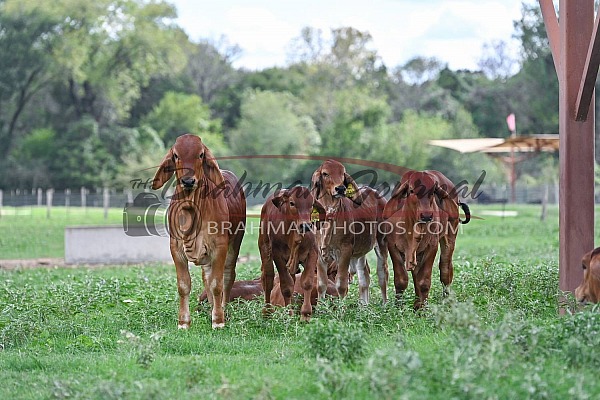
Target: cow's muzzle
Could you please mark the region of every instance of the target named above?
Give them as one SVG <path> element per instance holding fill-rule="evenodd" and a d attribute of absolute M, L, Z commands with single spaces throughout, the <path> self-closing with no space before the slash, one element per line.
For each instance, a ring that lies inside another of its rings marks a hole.
<path fill-rule="evenodd" d="M 433 213 L 421 213 L 420 216 L 420 221 L 423 222 L 431 222 L 433 219 Z"/>
<path fill-rule="evenodd" d="M 196 179 L 193 177 L 184 177 L 180 179 L 181 183 L 186 189 L 190 189 L 194 187 L 196 183 Z"/>
<path fill-rule="evenodd" d="M 335 187 L 335 195 L 332 197 L 337 198 L 344 197 L 346 192 L 346 187 L 342 185 Z"/>

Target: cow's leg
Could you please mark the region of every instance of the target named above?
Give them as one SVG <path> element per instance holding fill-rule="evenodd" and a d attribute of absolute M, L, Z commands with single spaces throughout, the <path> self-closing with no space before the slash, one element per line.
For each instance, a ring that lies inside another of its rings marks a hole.
<path fill-rule="evenodd" d="M 327 289 L 328 277 L 327 271 L 328 265 L 321 256 L 318 256 L 317 263 L 317 286 L 318 300 L 323 300 L 325 297 Z"/>
<path fill-rule="evenodd" d="M 392 243 L 388 243 L 388 248 L 392 263 L 394 274 L 394 280 L 395 294 L 397 302 L 401 300 L 404 292 L 408 285 L 408 275 L 406 270 L 404 266 L 404 260 L 402 255 L 399 249 Z"/>
<path fill-rule="evenodd" d="M 225 299 L 224 301 L 223 284 L 224 270 L 228 247 L 226 243 L 219 243 L 215 248 L 213 257 L 210 266 L 203 266 L 206 270 L 204 275 L 208 285 L 206 290 L 211 292 L 213 297 L 212 320 L 212 327 L 215 329 L 224 327 L 225 321 L 224 309 Z"/>
<path fill-rule="evenodd" d="M 230 296 L 231 290 L 235 281 L 236 276 L 236 272 L 235 270 L 239 253 L 240 248 L 243 237 L 243 230 L 234 234 L 231 238 L 226 258 L 223 279 L 224 290 L 223 295 L 224 302 L 226 303 L 230 301 Z"/>
<path fill-rule="evenodd" d="M 290 305 L 294 290 L 294 277 L 289 272 L 286 261 L 280 254 L 274 254 L 273 257 L 278 273 L 281 291 L 284 301 L 286 307 Z M 290 307 L 290 315 L 293 315 L 293 311 Z"/>
<path fill-rule="evenodd" d="M 180 329 L 188 329 L 191 323 L 191 319 L 189 307 L 189 300 L 191 289 L 191 279 L 189 270 L 187 257 L 181 248 L 172 242 L 171 247 L 171 254 L 175 264 L 177 279 L 177 285 L 179 297 L 179 304 L 178 327 Z"/>
<path fill-rule="evenodd" d="M 350 260 L 350 264 L 354 265 L 358 278 L 359 286 L 359 300 L 361 304 L 368 305 L 369 301 L 369 296 L 370 276 L 368 272 L 369 270 L 366 258 L 366 255 L 358 258 Z"/>
<path fill-rule="evenodd" d="M 431 279 L 432 269 L 437 250 L 437 246 L 433 246 L 427 249 L 420 257 L 417 270 L 413 272 L 413 279 L 417 296 L 414 305 L 414 309 L 418 310 L 426 305 L 431 285 Z"/>
<path fill-rule="evenodd" d="M 263 310 L 263 315 L 269 314 L 272 310 L 271 301 L 271 294 L 274 284 L 274 278 L 275 272 L 273 263 L 271 246 L 266 235 L 259 235 L 258 245 L 261 258 L 261 282 L 265 298 L 265 306 Z"/>
<path fill-rule="evenodd" d="M 440 258 L 439 262 L 440 278 L 443 288 L 443 295 L 446 296 L 449 294 L 449 287 L 453 280 L 453 265 L 452 261 L 453 253 L 455 248 L 456 234 L 450 231 L 441 237 L 440 244 Z M 457 228 L 453 225 L 458 225 L 457 223 L 452 225 L 448 223 L 448 229 Z"/>
<path fill-rule="evenodd" d="M 378 283 L 381 291 L 382 299 L 382 303 L 385 304 L 387 303 L 387 283 L 389 279 L 388 264 L 387 258 L 388 256 L 388 251 L 383 234 L 380 234 L 378 229 L 378 234 L 377 243 L 375 247 L 375 251 L 377 258 L 377 269 Z"/>
<path fill-rule="evenodd" d="M 352 252 L 352 244 L 342 244 L 340 254 L 338 261 L 338 269 L 336 279 L 336 287 L 338 291 L 340 299 L 346 296 L 348 291 L 348 284 L 349 265 Z"/>
<path fill-rule="evenodd" d="M 300 278 L 300 282 L 303 293 L 303 303 L 300 310 L 301 316 L 301 320 L 308 322 L 312 315 L 312 309 L 311 298 L 314 282 L 316 265 L 318 256 L 316 252 L 310 252 L 305 264 Z"/>

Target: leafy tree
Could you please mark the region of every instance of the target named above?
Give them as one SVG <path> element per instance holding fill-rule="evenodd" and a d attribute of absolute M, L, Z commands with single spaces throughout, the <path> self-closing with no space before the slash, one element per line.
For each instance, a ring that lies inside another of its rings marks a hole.
<path fill-rule="evenodd" d="M 50 55 L 56 39 L 52 33 L 55 22 L 53 19 L 35 10 L 28 11 L 24 10 L 11 11 L 8 4 L 0 1 L 0 159 L 4 160 L 15 144 L 15 140 L 19 135 L 19 124 L 27 106 L 35 95 L 47 84 L 52 75 L 53 70 Z"/>
<path fill-rule="evenodd" d="M 218 153 L 224 153 L 224 145 L 221 136 L 220 121 L 211 119 L 210 110 L 202 101 L 200 97 L 196 95 L 172 92 L 167 92 L 163 98 L 155 108 L 147 115 L 142 120 L 142 125 L 147 125 L 156 131 L 166 146 L 171 146 L 179 135 L 186 133 L 191 133 L 200 134 L 206 142 L 209 136 L 211 138 L 206 143 Z"/>
<path fill-rule="evenodd" d="M 294 168 L 299 163 L 289 160 L 268 160 L 260 159 L 252 160 L 252 155 L 262 155 L 267 154 L 281 156 L 312 153 L 319 146 L 319 138 L 312 120 L 304 111 L 301 103 L 291 94 L 266 91 L 250 90 L 244 94 L 241 110 L 241 118 L 238 127 L 230 133 L 230 144 L 233 154 L 249 157 L 240 164 L 240 169 L 245 169 L 252 180 L 274 183 L 279 182 L 287 183 L 293 176 Z"/>

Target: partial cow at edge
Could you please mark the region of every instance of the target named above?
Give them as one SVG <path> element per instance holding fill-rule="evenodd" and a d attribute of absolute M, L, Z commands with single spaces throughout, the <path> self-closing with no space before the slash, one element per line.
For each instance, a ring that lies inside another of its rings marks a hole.
<path fill-rule="evenodd" d="M 416 294 L 414 308 L 419 309 L 425 305 L 430 291 L 432 268 L 439 246 L 440 250 L 440 258 L 439 262 L 440 276 L 444 291 L 444 295 L 448 295 L 448 289 L 453 279 L 453 267 L 452 258 L 455 246 L 459 223 L 467 224 L 470 219 L 470 211 L 467 205 L 459 201 L 454 184 L 439 171 L 430 170 L 426 171 L 410 171 L 404 174 L 385 207 L 384 216 L 390 231 L 387 236 L 388 249 L 393 263 L 396 298 L 400 299 L 408 284 L 407 270 L 411 272 Z M 465 220 L 459 219 L 459 206 L 465 214 Z"/>
<path fill-rule="evenodd" d="M 575 296 L 577 300 L 582 303 L 596 303 L 600 302 L 600 247 L 598 247 L 593 250 L 585 254 L 582 259 L 582 267 L 584 271 L 584 275 L 583 282 L 575 289 Z"/>
<path fill-rule="evenodd" d="M 208 299 L 212 306 L 212 328 L 222 328 L 225 322 L 224 307 L 229 300 L 231 288 L 235 280 L 235 267 L 245 229 L 246 215 L 246 202 L 243 190 L 239 187 L 237 177 L 230 171 L 220 170 L 215 158 L 199 136 L 188 134 L 184 134 L 176 139 L 175 143 L 165 156 L 155 175 L 152 186 L 154 190 L 161 188 L 176 173 L 175 191 L 171 199 L 168 212 L 171 254 L 176 268 L 178 292 L 180 300 L 178 326 L 181 330 L 189 328 L 191 321 L 189 306 L 191 287 L 191 279 L 188 267 L 188 261 L 201 266 L 204 285 L 207 289 Z"/>

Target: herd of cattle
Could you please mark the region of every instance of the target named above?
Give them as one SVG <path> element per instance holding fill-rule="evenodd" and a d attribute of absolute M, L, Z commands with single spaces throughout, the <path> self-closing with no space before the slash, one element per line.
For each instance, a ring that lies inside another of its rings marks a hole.
<path fill-rule="evenodd" d="M 432 268 L 439 247 L 440 280 L 446 295 L 453 278 L 452 260 L 459 223 L 469 223 L 470 217 L 469 206 L 459 201 L 453 183 L 438 171 L 411 171 L 404 173 L 388 201 L 374 189 L 357 185 L 341 163 L 328 159 L 313 173 L 310 188 L 298 186 L 278 191 L 267 199 L 261 210 L 258 244 L 261 260 L 261 278 L 251 281 L 236 281 L 235 268 L 245 230 L 246 214 L 246 200 L 235 175 L 229 171 L 220 170 L 215 158 L 198 136 L 187 134 L 179 137 L 164 158 L 155 175 L 152 188 L 159 189 L 175 174 L 177 185 L 169 207 L 170 249 L 176 269 L 179 300 L 178 328 L 187 329 L 191 324 L 190 305 L 191 280 L 188 261 L 201 266 L 206 297 L 212 306 L 212 328 L 223 328 L 225 321 L 224 306 L 232 297 L 250 298 L 264 293 L 265 303 L 264 312 L 269 313 L 274 305 L 289 306 L 295 292 L 304 295 L 299 318 L 309 321 L 314 303 L 328 295 L 345 297 L 352 275 L 358 278 L 360 303 L 369 304 L 370 271 L 366 256 L 374 248 L 377 258 L 377 275 L 383 301 L 387 301 L 388 253 L 393 263 L 395 294 L 400 298 L 408 285 L 408 271 L 411 272 L 416 294 L 414 308 L 419 309 L 426 303 L 431 285 Z M 464 211 L 465 219 L 459 219 L 459 207 Z"/>

